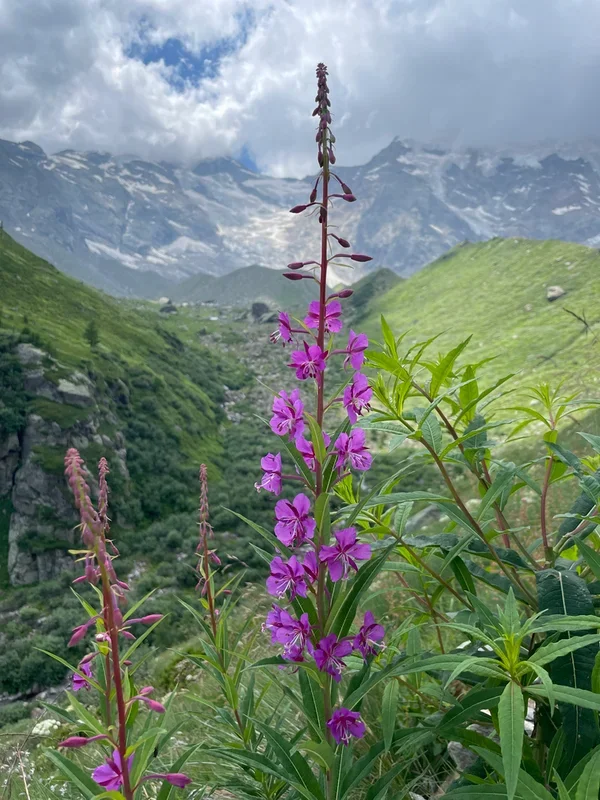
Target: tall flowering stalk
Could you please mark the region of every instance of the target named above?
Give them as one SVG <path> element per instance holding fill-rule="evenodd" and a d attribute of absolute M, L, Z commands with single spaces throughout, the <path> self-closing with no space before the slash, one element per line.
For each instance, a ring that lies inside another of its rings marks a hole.
<path fill-rule="evenodd" d="M 338 686 L 347 670 L 346 658 L 354 652 L 364 659 L 366 675 L 373 659 L 383 647 L 384 630 L 369 611 L 360 630 L 351 633 L 358 602 L 383 560 L 371 565 L 371 545 L 361 540 L 354 525 L 333 531 L 329 502 L 337 484 L 355 470 L 368 471 L 372 460 L 362 428 L 354 427 L 368 408 L 373 391 L 361 371 L 368 343 L 366 335 L 350 330 L 342 346 L 336 342 L 343 328 L 342 301 L 353 293 L 350 289 L 330 294 L 327 283 L 329 266 L 344 261 L 369 262 L 370 256 L 348 252 L 351 243 L 329 229 L 329 217 L 335 202 L 355 202 L 351 189 L 332 170 L 335 159 L 326 65 L 317 65 L 317 105 L 313 113 L 317 118 L 317 157 L 320 170 L 308 202 L 291 208 L 292 213 L 313 212 L 321 229 L 320 259 L 289 263 L 285 277 L 291 280 L 312 280 L 318 285 L 318 299 L 310 303 L 304 319 L 292 320 L 287 312 L 280 313 L 278 329 L 270 339 L 293 346 L 288 365 L 306 390 L 314 389 L 311 409 L 298 388 L 282 390 L 275 398 L 270 426 L 296 464 L 296 475 L 284 475 L 280 453 L 268 453 L 262 460 L 263 478 L 255 487 L 279 495 L 286 479 L 302 483 L 302 490 L 291 500 L 279 500 L 275 506 L 275 555 L 267 583 L 268 592 L 277 598 L 263 627 L 271 634 L 271 642 L 282 647 L 280 665 L 290 664 L 297 668 L 303 697 L 311 697 L 315 686 L 321 695 L 321 713 L 305 708 L 308 724 L 333 756 L 333 748 L 364 736 L 366 729 L 359 712 L 342 705 Z M 345 384 L 332 392 L 325 379 L 335 358 L 342 358 L 347 377 Z M 327 782 L 332 797 L 332 768 L 327 769 Z M 353 585 L 359 575 L 362 582 Z"/>
<path fill-rule="evenodd" d="M 87 712 L 74 695 L 69 695 L 71 703 L 79 717 L 77 729 L 91 734 L 70 736 L 59 744 L 59 748 L 71 749 L 84 747 L 97 742 L 105 749 L 103 762 L 92 771 L 91 780 L 107 791 L 117 791 L 128 800 L 133 800 L 138 788 L 147 780 L 166 781 L 175 786 L 184 787 L 191 780 L 180 772 L 156 773 L 146 771 L 153 749 L 138 747 L 135 741 L 134 723 L 141 704 L 151 712 L 164 715 L 166 708 L 152 697 L 153 687 L 147 686 L 137 690 L 133 682 L 130 658 L 151 629 L 161 622 L 163 614 L 151 614 L 136 618 L 124 612 L 129 586 L 117 577 L 113 564 L 119 553 L 109 536 L 110 522 L 108 515 L 108 464 L 103 457 L 98 464 L 98 500 L 96 508 L 92 502 L 84 462 L 76 449 L 70 449 L 65 456 L 65 470 L 80 516 L 80 527 L 83 549 L 73 551 L 84 564 L 84 572 L 73 583 L 88 583 L 95 589 L 100 606 L 97 610 L 82 599 L 82 604 L 88 613 L 88 620 L 73 630 L 69 646 L 77 645 L 95 628 L 93 646 L 73 670 L 73 691 L 92 689 L 98 692 L 101 718 Z M 51 757 L 67 776 L 73 778 L 71 763 L 59 753 L 52 753 Z M 135 625 L 150 626 L 144 635 L 137 640 L 131 629 Z M 122 653 L 124 641 L 131 643 Z"/>

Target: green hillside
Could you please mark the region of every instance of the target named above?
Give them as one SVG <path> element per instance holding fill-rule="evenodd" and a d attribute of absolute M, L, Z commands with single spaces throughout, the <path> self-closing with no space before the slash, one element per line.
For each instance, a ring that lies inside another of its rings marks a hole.
<path fill-rule="evenodd" d="M 379 315 L 383 314 L 397 334 L 408 330 L 408 342 L 420 341 L 443 331 L 438 341 L 440 351 L 472 333 L 471 358 L 478 348 L 485 357 L 496 356 L 495 360 L 485 367 L 489 374 L 518 373 L 515 380 L 522 384 L 546 379 L 556 382 L 566 377 L 570 386 L 589 390 L 597 388 L 600 360 L 600 254 L 597 250 L 566 242 L 495 238 L 490 242 L 460 245 L 409 279 L 400 283 L 371 303 L 371 311 L 361 324 L 375 338 L 379 333 Z M 549 286 L 560 286 L 567 294 L 551 302 L 546 298 Z M 586 319 L 589 327 L 566 312 L 567 309 Z"/>
<path fill-rule="evenodd" d="M 222 407 L 226 386 L 236 388 L 246 380 L 246 372 L 232 361 L 191 340 L 184 342 L 155 310 L 135 310 L 130 303 L 116 300 L 68 277 L 3 234 L 0 243 L 0 446 L 11 434 L 22 437 L 31 413 L 42 418 L 32 444 L 34 460 L 49 474 L 61 478 L 65 444 L 76 443 L 93 465 L 101 454 L 118 464 L 122 459 L 119 449 L 125 449 L 127 470 L 114 469 L 114 481 L 123 484 L 121 518 L 128 523 L 146 523 L 166 514 L 193 508 L 198 463 L 206 461 L 217 475 L 222 449 L 219 427 L 224 419 Z M 91 321 L 97 327 L 98 345 L 91 347 L 85 332 Z M 32 546 L 54 548 L 52 540 L 40 543 L 39 536 Z M 36 363 L 22 363 L 28 352 Z M 75 397 L 69 392 L 75 383 Z"/>
<path fill-rule="evenodd" d="M 257 265 L 252 265 L 234 271 L 218 278 L 203 274 L 190 277 L 171 290 L 172 299 L 181 302 L 203 302 L 212 301 L 219 305 L 240 306 L 248 306 L 252 303 L 262 301 L 274 309 L 281 309 L 302 306 L 317 296 L 314 281 L 301 281 L 291 282 L 282 278 L 282 272 Z"/>

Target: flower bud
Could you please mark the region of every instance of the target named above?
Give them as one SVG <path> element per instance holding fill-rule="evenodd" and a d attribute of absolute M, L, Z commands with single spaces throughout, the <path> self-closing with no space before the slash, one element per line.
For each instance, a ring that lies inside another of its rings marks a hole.
<path fill-rule="evenodd" d="M 75 628 L 69 641 L 68 647 L 72 647 L 81 641 L 85 636 L 87 632 L 87 626 L 82 625 Z"/>
<path fill-rule="evenodd" d="M 358 262 L 367 262 L 371 260 L 373 260 L 372 257 L 366 255 L 358 254 L 353 254 L 350 256 L 351 260 Z"/>
<path fill-rule="evenodd" d="M 350 243 L 345 239 L 338 237 L 336 237 L 338 242 L 341 246 L 345 248 L 349 248 L 350 247 Z"/>
<path fill-rule="evenodd" d="M 310 196 L 310 202 L 313 203 L 316 201 L 317 195 L 317 190 L 318 189 L 314 188 L 311 193 Z"/>
<path fill-rule="evenodd" d="M 340 181 L 341 186 L 342 190 L 345 194 L 352 194 L 352 191 L 344 182 Z"/>
<path fill-rule="evenodd" d="M 354 293 L 352 289 L 345 289 L 338 293 L 338 297 L 342 299 L 344 299 L 348 298 L 354 294 L 352 293 Z"/>
<path fill-rule="evenodd" d="M 141 624 L 151 625 L 163 618 L 164 615 L 160 614 L 151 614 L 143 617 L 139 620 Z"/>
<path fill-rule="evenodd" d="M 311 277 L 292 272 L 290 273 L 283 273 L 283 277 L 284 277 L 290 280 L 295 281 L 300 280 L 306 277 Z"/>
<path fill-rule="evenodd" d="M 168 773 L 164 775 L 164 779 L 173 785 L 179 788 L 185 788 L 192 781 L 189 777 L 182 773 Z"/>
<path fill-rule="evenodd" d="M 159 713 L 165 713 L 166 711 L 165 707 L 160 703 L 154 700 L 147 698 L 143 698 L 144 701 L 152 711 Z"/>
<path fill-rule="evenodd" d="M 304 262 L 293 262 L 289 264 L 288 263 L 287 268 L 291 270 L 296 270 L 300 269 L 304 266 Z"/>
<path fill-rule="evenodd" d="M 298 205 L 290 209 L 290 213 L 300 213 L 307 209 L 307 205 Z"/>
<path fill-rule="evenodd" d="M 97 735 L 92 737 L 74 736 L 68 738 L 58 744 L 58 747 L 73 748 L 80 748 L 92 742 L 100 740 L 107 739 L 108 735 Z"/>
<path fill-rule="evenodd" d="M 342 195 L 342 199 L 343 199 L 348 202 L 352 202 L 356 201 L 356 197 L 352 194 L 350 193 L 346 193 Z"/>

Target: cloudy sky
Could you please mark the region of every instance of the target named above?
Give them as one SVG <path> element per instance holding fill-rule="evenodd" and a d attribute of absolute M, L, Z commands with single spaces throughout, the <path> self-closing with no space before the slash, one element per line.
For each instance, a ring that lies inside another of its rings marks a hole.
<path fill-rule="evenodd" d="M 456 145 L 503 146 L 513 142 L 600 137 L 600 81 L 600 0 L 229 0 L 0 0 L 0 138 L 33 140 L 51 152 L 69 147 L 138 154 L 147 158 L 192 161 L 204 157 L 232 155 L 275 175 L 302 175 L 314 170 L 313 124 L 314 66 L 321 59 L 328 64 L 339 160 L 349 165 L 364 162 L 397 135 L 426 142 L 443 141 Z"/>

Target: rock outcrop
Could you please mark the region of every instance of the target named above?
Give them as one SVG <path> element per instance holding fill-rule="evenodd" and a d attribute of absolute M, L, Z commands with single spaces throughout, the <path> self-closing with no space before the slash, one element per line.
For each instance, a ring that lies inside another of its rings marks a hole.
<path fill-rule="evenodd" d="M 54 578 L 72 563 L 68 552 L 75 542 L 75 529 L 78 519 L 63 472 L 63 456 L 69 447 L 74 446 L 84 453 L 100 448 L 110 455 L 112 464 L 127 477 L 125 439 L 118 431 L 110 437 L 101 432 L 104 422 L 113 431 L 118 420 L 107 409 L 98 403 L 92 381 L 79 371 L 64 377 L 56 376 L 67 371 L 43 351 L 27 343 L 20 343 L 15 350 L 22 368 L 24 386 L 33 397 L 32 410 L 28 413 L 24 429 L 0 440 L 0 500 L 10 498 L 8 570 L 10 582 L 14 585 L 30 584 Z M 48 403 L 36 406 L 36 400 Z"/>

